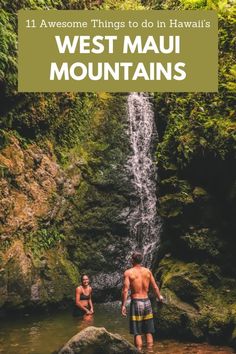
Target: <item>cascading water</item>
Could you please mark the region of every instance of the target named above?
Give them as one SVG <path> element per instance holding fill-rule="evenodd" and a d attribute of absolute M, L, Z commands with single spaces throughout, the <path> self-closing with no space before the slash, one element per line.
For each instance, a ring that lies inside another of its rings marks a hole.
<path fill-rule="evenodd" d="M 156 210 L 156 177 L 156 167 L 154 161 L 154 142 L 157 136 L 154 119 L 153 108 L 148 95 L 144 93 L 131 93 L 128 97 L 127 109 L 129 126 L 128 135 L 131 150 L 131 154 L 128 158 L 124 175 L 128 184 L 130 180 L 133 187 L 130 194 L 131 205 L 123 210 L 120 217 L 127 226 L 128 224 L 129 235 L 117 237 L 114 243 L 108 246 L 107 251 L 112 252 L 119 250 L 119 258 L 114 258 L 114 264 L 116 261 L 117 270 L 109 273 L 100 270 L 97 274 L 92 277 L 93 287 L 97 294 L 103 294 L 102 299 L 106 301 L 119 298 L 122 284 L 122 275 L 125 269 L 131 267 L 130 256 L 134 250 L 141 249 L 144 256 L 144 266 L 151 267 L 154 252 L 158 246 L 161 223 Z"/>
<path fill-rule="evenodd" d="M 153 253 L 159 243 L 160 225 L 160 221 L 156 209 L 156 168 L 153 161 L 153 141 L 157 135 L 155 126 L 153 108 L 148 95 L 144 93 L 131 93 L 128 98 L 129 139 L 132 152 L 127 164 L 128 170 L 131 176 L 135 194 L 135 198 L 128 217 L 128 221 L 130 228 L 132 252 L 136 249 L 141 249 L 144 256 L 144 264 L 149 267 L 151 266 Z"/>

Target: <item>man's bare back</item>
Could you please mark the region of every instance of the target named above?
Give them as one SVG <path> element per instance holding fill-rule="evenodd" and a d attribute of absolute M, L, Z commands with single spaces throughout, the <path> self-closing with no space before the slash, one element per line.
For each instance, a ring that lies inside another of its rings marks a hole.
<path fill-rule="evenodd" d="M 131 293 L 131 298 L 141 299 L 142 298 L 147 298 L 150 284 L 151 274 L 150 270 L 144 267 L 140 266 L 136 266 L 129 269 L 125 272 L 124 276 L 129 278 Z"/>
<path fill-rule="evenodd" d="M 163 297 L 161 296 L 160 291 L 150 270 L 146 268 L 141 265 L 142 259 L 142 255 L 139 251 L 132 254 L 132 261 L 133 267 L 129 269 L 124 272 L 124 277 L 122 293 L 122 301 L 121 312 L 123 316 L 126 316 L 126 304 L 128 296 L 129 288 L 131 291 L 130 316 L 130 333 L 134 335 L 134 339 L 135 345 L 140 351 L 142 347 L 142 334 L 146 335 L 147 348 L 152 348 L 153 343 L 153 339 L 152 334 L 155 330 L 154 328 L 153 315 L 151 303 L 148 297 L 149 288 L 150 284 L 159 300 L 162 301 Z"/>

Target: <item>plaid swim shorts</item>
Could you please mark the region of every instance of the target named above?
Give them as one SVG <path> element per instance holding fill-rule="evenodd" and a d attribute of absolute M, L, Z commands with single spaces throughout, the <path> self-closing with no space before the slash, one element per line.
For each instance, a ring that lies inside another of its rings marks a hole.
<path fill-rule="evenodd" d="M 153 314 L 150 300 L 147 298 L 145 299 L 133 299 L 131 300 L 130 309 L 130 333 L 134 335 L 139 335 L 147 333 L 154 333 L 155 331 L 154 327 Z"/>

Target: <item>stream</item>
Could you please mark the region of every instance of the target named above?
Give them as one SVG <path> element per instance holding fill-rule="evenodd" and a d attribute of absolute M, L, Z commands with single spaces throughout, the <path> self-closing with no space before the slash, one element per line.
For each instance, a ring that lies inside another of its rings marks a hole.
<path fill-rule="evenodd" d="M 115 303 L 95 304 L 95 314 L 90 321 L 86 321 L 80 318 L 74 318 L 69 310 L 60 311 L 49 314 L 42 313 L 31 315 L 19 315 L 14 319 L 10 318 L 0 319 L 0 354 L 49 354 L 58 349 L 68 341 L 73 335 L 90 325 L 101 327 L 105 327 L 108 331 L 122 335 L 132 343 L 133 337 L 129 334 L 128 327 L 128 319 L 120 316 L 120 302 L 113 302 Z M 182 343 L 172 340 L 161 340 L 154 343 L 154 353 L 177 354 L 209 354 L 213 353 L 224 354 L 228 354 L 233 353 L 233 349 L 227 347 L 213 346 L 206 344 Z"/>

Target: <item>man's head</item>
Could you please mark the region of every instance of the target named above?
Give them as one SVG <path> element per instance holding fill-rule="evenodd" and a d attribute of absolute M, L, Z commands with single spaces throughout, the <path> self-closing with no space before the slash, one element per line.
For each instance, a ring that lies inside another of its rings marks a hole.
<path fill-rule="evenodd" d="M 134 252 L 132 255 L 132 262 L 134 265 L 137 264 L 141 264 L 142 260 L 143 260 L 143 256 L 142 253 L 137 251 L 138 252 Z"/>

